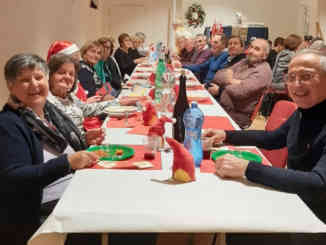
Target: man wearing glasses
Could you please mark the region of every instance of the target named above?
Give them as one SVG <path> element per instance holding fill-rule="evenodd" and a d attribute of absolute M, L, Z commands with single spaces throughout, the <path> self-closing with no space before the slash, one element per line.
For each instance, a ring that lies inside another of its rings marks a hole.
<path fill-rule="evenodd" d="M 205 136 L 210 137 L 214 137 L 214 142 L 223 142 L 235 145 L 251 145 L 270 150 L 288 147 L 288 153 L 287 168 L 283 169 L 274 167 L 266 166 L 251 161 L 241 160 L 230 155 L 216 159 L 216 174 L 221 177 L 235 178 L 244 177 L 253 182 L 277 189 L 277 190 L 296 194 L 301 198 L 320 220 L 326 223 L 326 118 L 325 114 L 326 108 L 326 53 L 318 50 L 307 49 L 301 51 L 294 56 L 289 65 L 288 75 L 286 79 L 286 83 L 290 96 L 297 105 L 299 107 L 284 124 L 279 128 L 273 131 L 231 131 L 211 130 L 207 132 Z M 289 239 L 296 244 L 325 244 L 326 234 L 291 234 Z"/>

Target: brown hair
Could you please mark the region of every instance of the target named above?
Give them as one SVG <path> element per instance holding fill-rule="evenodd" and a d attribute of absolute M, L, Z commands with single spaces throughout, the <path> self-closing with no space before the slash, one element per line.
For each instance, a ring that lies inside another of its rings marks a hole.
<path fill-rule="evenodd" d="M 97 41 L 87 41 L 82 47 L 80 50 L 82 58 L 88 50 L 93 47 L 100 47 L 102 52 L 103 52 L 103 47 L 101 43 Z"/>
<path fill-rule="evenodd" d="M 285 39 L 281 37 L 277 37 L 274 41 L 274 47 L 277 47 L 279 45 L 284 46 L 284 43 Z"/>
<path fill-rule="evenodd" d="M 284 43 L 285 48 L 290 50 L 293 51 L 297 49 L 299 47 L 303 40 L 301 36 L 294 34 L 289 35 L 285 40 Z"/>
<path fill-rule="evenodd" d="M 232 39 L 238 39 L 240 41 L 241 47 L 244 47 L 244 42 L 241 38 L 241 37 L 237 35 L 233 35 L 228 38 L 228 42 Z"/>
<path fill-rule="evenodd" d="M 114 50 L 114 39 L 111 37 L 102 37 L 97 40 L 103 47 L 105 43 L 108 42 L 109 42 L 111 46 L 111 50 L 109 54 L 109 56 L 111 56 Z"/>
<path fill-rule="evenodd" d="M 129 34 L 125 33 L 123 33 L 119 35 L 118 40 L 120 47 L 122 45 L 125 38 L 130 38 Z"/>
<path fill-rule="evenodd" d="M 74 90 L 76 86 L 76 84 L 79 68 L 79 62 L 77 61 L 72 57 L 68 55 L 64 54 L 56 54 L 51 57 L 49 63 L 48 62 L 49 72 L 49 78 L 50 90 L 51 88 L 51 76 L 61 68 L 61 66 L 67 63 L 70 63 L 74 65 L 75 71 L 75 78 L 73 87 L 70 92 Z"/>

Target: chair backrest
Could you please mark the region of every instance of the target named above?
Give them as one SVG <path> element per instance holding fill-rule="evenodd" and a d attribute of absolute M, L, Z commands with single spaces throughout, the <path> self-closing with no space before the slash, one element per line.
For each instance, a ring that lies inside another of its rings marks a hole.
<path fill-rule="evenodd" d="M 257 104 L 256 105 L 254 110 L 252 114 L 251 113 L 251 118 L 250 118 L 252 122 L 254 119 L 255 119 L 259 111 L 263 101 L 264 95 L 265 97 L 265 91 L 261 96 Z"/>
<path fill-rule="evenodd" d="M 271 114 L 266 124 L 265 129 L 267 131 L 271 131 L 276 129 L 280 127 L 293 113 L 297 108 L 296 104 L 292 102 L 283 100 L 279 100 L 274 106 Z M 271 163 L 273 166 L 283 168 L 286 166 L 288 153 L 286 147 L 284 147 L 284 148 L 276 150 L 267 150 L 261 149 L 262 152 Z"/>

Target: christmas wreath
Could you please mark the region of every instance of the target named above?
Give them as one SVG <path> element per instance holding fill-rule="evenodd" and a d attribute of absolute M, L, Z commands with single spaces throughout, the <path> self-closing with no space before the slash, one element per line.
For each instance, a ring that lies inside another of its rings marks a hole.
<path fill-rule="evenodd" d="M 204 23 L 204 19 L 205 21 L 206 14 L 201 5 L 202 4 L 193 3 L 188 9 L 185 15 L 185 17 L 187 21 L 188 26 L 191 27 L 197 28 L 198 26 L 202 26 Z"/>

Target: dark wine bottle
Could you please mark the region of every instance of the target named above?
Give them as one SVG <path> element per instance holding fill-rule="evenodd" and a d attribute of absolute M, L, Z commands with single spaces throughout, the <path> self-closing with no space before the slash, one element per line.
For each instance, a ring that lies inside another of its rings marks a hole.
<path fill-rule="evenodd" d="M 179 91 L 177 99 L 174 108 L 173 116 L 176 120 L 175 124 L 173 126 L 173 136 L 178 142 L 183 143 L 184 141 L 185 133 L 185 129 L 184 125 L 183 118 L 184 113 L 189 107 L 186 90 L 186 79 L 185 72 L 186 71 L 182 70 L 181 75 L 179 79 L 180 80 L 179 85 Z"/>

